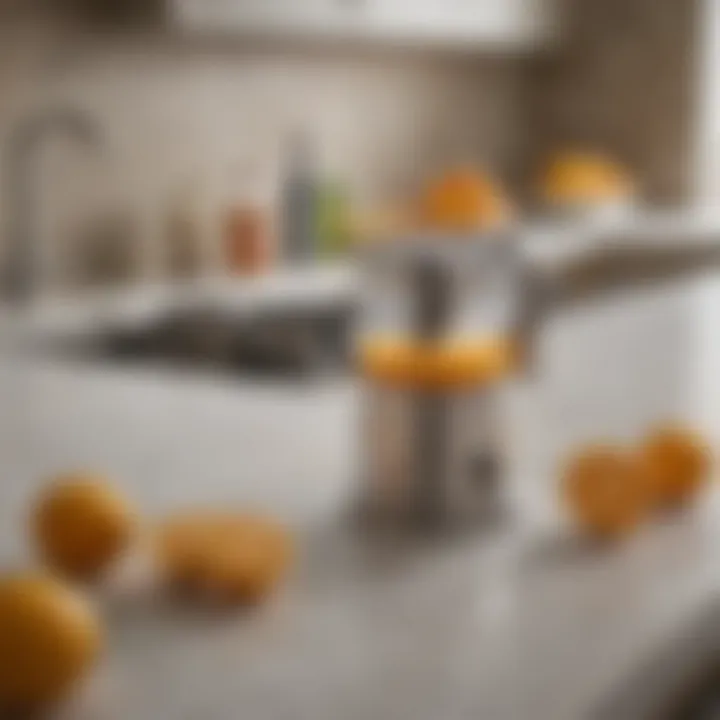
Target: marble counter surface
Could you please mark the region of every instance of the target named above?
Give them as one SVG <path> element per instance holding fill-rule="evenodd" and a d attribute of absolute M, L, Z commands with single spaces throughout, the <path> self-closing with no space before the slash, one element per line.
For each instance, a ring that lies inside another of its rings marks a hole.
<path fill-rule="evenodd" d="M 686 341 L 688 303 L 681 292 L 648 297 L 573 314 L 547 330 L 535 376 L 519 381 L 506 391 L 506 423 L 512 459 L 508 482 L 514 512 L 501 527 L 429 546 L 383 547 L 358 536 L 344 520 L 356 478 L 358 389 L 345 382 L 277 386 L 151 370 L 6 358 L 0 362 L 0 562 L 9 568 L 27 562 L 23 526 L 30 499 L 47 476 L 70 467 L 99 468 L 114 477 L 150 519 L 190 505 L 234 505 L 272 512 L 296 528 L 300 547 L 299 563 L 285 591 L 261 611 L 237 616 L 207 616 L 178 608 L 159 595 L 106 590 L 100 593 L 109 632 L 106 658 L 90 685 L 59 715 L 65 720 L 410 720 L 545 720 L 585 718 L 672 631 L 720 591 L 720 498 L 712 490 L 694 510 L 654 523 L 611 552 L 596 552 L 578 543 L 555 511 L 555 467 L 568 447 L 592 436 L 633 437 L 664 416 L 693 420 L 697 409 L 688 392 L 688 373 L 696 366 Z"/>

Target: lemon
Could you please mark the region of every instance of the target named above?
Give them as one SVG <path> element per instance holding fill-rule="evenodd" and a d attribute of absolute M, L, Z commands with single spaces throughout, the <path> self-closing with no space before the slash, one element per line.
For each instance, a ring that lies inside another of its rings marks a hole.
<path fill-rule="evenodd" d="M 267 597 L 283 577 L 291 556 L 291 539 L 281 526 L 266 518 L 245 514 L 195 512 L 177 516 L 167 521 L 160 529 L 158 536 L 159 559 L 168 580 L 197 596 L 209 598 L 230 604 L 255 604 Z"/>
<path fill-rule="evenodd" d="M 126 500 L 103 477 L 85 473 L 57 477 L 41 495 L 36 504 L 32 519 L 32 529 L 37 547 L 44 560 L 54 569 L 71 577 L 83 579 L 94 579 L 106 570 L 110 565 L 126 548 L 132 537 L 135 525 L 135 516 Z"/>
<path fill-rule="evenodd" d="M 711 464 L 711 455 L 709 449 L 698 435 L 688 429 L 667 426 L 651 432 L 641 447 L 641 457 L 646 466 L 658 504 L 668 506 L 680 505 L 690 501 L 700 490 L 707 478 Z"/>
<path fill-rule="evenodd" d="M 647 515 L 652 504 L 652 495 L 648 479 L 643 466 L 633 455 L 620 448 L 610 445 L 597 444 L 580 450 L 568 463 L 563 478 L 564 497 L 571 514 L 580 527 L 591 534 L 602 537 L 619 537 L 634 529 Z"/>
<path fill-rule="evenodd" d="M 57 701 L 70 691 L 89 669 L 98 654 L 101 642 L 101 630 L 99 622 L 91 607 L 82 596 L 49 577 L 28 574 L 0 577 L 0 711 L 33 709 Z"/>

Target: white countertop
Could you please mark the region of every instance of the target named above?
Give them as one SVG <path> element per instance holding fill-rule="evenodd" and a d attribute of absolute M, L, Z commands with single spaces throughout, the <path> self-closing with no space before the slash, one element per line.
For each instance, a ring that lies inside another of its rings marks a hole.
<path fill-rule="evenodd" d="M 97 468 L 112 474 L 150 518 L 190 505 L 232 505 L 264 509 L 288 521 L 298 532 L 302 558 L 286 590 L 262 611 L 236 616 L 208 616 L 179 609 L 158 596 L 103 594 L 109 634 L 108 653 L 92 684 L 60 715 L 67 720 L 283 720 L 526 720 L 582 719 L 662 641 L 720 589 L 720 498 L 713 490 L 694 510 L 649 526 L 611 553 L 583 550 L 555 513 L 555 469 L 558 459 L 576 441 L 606 434 L 628 439 L 661 417 L 695 418 L 695 399 L 688 398 L 687 298 L 679 292 L 613 304 L 568 317 L 550 328 L 544 340 L 536 379 L 517 383 L 507 394 L 507 427 L 512 460 L 508 483 L 515 513 L 501 528 L 426 548 L 412 547 L 382 552 L 361 539 L 343 520 L 355 478 L 357 390 L 340 382 L 298 387 L 258 386 L 236 380 L 43 361 L 0 361 L 0 562 L 20 564 L 27 553 L 22 531 L 29 500 L 46 476 L 75 466 Z"/>

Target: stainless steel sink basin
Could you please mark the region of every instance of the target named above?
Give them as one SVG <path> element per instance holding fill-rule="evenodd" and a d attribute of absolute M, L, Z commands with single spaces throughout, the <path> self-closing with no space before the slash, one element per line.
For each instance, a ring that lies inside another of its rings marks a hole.
<path fill-rule="evenodd" d="M 345 304 L 327 308 L 276 309 L 248 316 L 209 306 L 173 310 L 141 322 L 97 329 L 91 334 L 50 341 L 51 350 L 75 357 L 90 357 L 103 360 L 141 363 L 150 362 L 248 373 L 302 375 L 319 371 L 342 370 L 347 365 L 352 306 Z"/>

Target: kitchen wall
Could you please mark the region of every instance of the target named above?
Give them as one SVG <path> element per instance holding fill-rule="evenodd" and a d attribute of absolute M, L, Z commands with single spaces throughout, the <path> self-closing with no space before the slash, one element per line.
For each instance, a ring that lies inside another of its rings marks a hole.
<path fill-rule="evenodd" d="M 201 195 L 202 214 L 207 221 L 223 198 L 245 191 L 248 182 L 262 187 L 258 192 L 271 196 L 277 182 L 288 138 L 297 128 L 309 130 L 317 143 L 321 164 L 346 183 L 361 202 L 405 193 L 433 171 L 454 160 L 479 160 L 509 180 L 515 176 L 525 151 L 522 62 L 511 59 L 469 59 L 401 52 L 375 54 L 334 49 L 330 52 L 180 42 L 154 35 L 95 38 L 45 29 L 30 22 L 0 36 L 0 143 L 15 121 L 37 105 L 66 104 L 84 108 L 97 118 L 107 138 L 107 153 L 97 159 L 57 142 L 49 149 L 45 179 L 48 214 L 44 236 L 56 248 L 94 208 L 121 202 L 138 221 L 145 270 L 154 273 L 159 262 L 156 250 L 162 212 L 179 192 Z"/>

